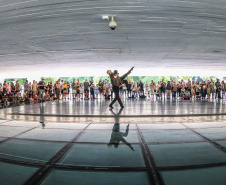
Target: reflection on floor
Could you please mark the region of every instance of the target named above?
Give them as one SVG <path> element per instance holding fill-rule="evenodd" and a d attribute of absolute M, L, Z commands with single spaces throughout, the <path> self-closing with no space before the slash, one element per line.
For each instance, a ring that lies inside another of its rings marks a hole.
<path fill-rule="evenodd" d="M 121 109 L 117 106 L 112 110 L 108 110 L 108 103 L 100 101 L 94 105 L 83 102 L 78 103 L 69 101 L 61 103 L 53 102 L 9 108 L 0 110 L 1 118 L 5 118 L 0 121 L 0 169 L 1 185 L 72 185 L 76 184 L 83 185 L 109 185 L 113 184 L 126 185 L 193 185 L 226 185 L 225 171 L 226 167 L 226 115 L 225 104 L 213 102 L 156 102 L 152 104 L 146 101 L 126 103 L 126 109 Z M 199 115 L 194 115 L 193 108 Z M 153 112 L 157 117 L 152 117 Z"/>
<path fill-rule="evenodd" d="M 70 185 L 74 184 L 89 185 L 93 184 L 104 185 L 109 184 L 136 185 L 147 184 L 188 185 L 192 184 L 205 185 L 224 185 L 226 182 L 225 169 L 226 171 L 226 121 L 216 122 L 182 123 L 170 123 L 130 124 L 121 122 L 119 115 L 113 112 L 115 116 L 115 124 L 107 123 L 96 124 L 86 123 L 58 123 L 48 122 L 43 125 L 38 122 L 28 122 L 0 120 L 0 167 L 1 185 L 18 184 L 16 185 L 25 184 L 60 185 L 65 184 Z"/>

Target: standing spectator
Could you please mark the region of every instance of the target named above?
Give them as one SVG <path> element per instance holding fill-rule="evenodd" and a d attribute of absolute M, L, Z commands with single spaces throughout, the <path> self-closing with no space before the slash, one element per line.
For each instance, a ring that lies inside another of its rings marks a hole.
<path fill-rule="evenodd" d="M 177 89 L 177 97 L 179 97 L 181 92 L 181 88 L 182 88 L 181 82 L 178 82 Z"/>
<path fill-rule="evenodd" d="M 172 98 L 176 99 L 177 89 L 177 85 L 174 81 L 173 85 L 172 90 L 173 88 Z"/>
<path fill-rule="evenodd" d="M 105 90 L 108 86 L 107 87 L 108 83 L 107 85 L 107 80 L 105 80 L 103 84 L 103 90 Z"/>
<path fill-rule="evenodd" d="M 112 83 L 109 83 L 109 92 L 111 92 L 111 99 L 113 99 L 113 92 Z"/>
<path fill-rule="evenodd" d="M 199 85 L 199 82 L 196 82 L 195 89 L 196 87 L 196 93 L 195 98 L 197 98 L 197 96 L 200 96 L 200 92 L 201 88 Z"/>
<path fill-rule="evenodd" d="M 187 88 L 190 93 L 191 96 L 191 83 L 190 79 L 188 79 L 187 86 Z"/>
<path fill-rule="evenodd" d="M 210 85 L 211 83 L 208 81 L 207 85 L 206 83 L 207 87 L 207 99 L 210 99 L 211 90 Z"/>
<path fill-rule="evenodd" d="M 167 83 L 166 89 L 167 91 L 167 99 L 170 99 L 172 86 L 171 85 L 169 80 Z"/>
<path fill-rule="evenodd" d="M 6 88 L 7 86 L 7 93 L 9 93 L 11 89 L 11 87 L 8 82 Z"/>
<path fill-rule="evenodd" d="M 29 82 L 28 87 L 28 95 L 30 95 L 32 91 L 32 86 L 31 82 Z"/>
<path fill-rule="evenodd" d="M 211 78 L 210 83 L 210 95 L 212 95 L 212 99 L 214 99 L 215 88 L 213 87 L 215 87 L 214 84 L 213 80 Z"/>
<path fill-rule="evenodd" d="M 91 100 L 95 99 L 94 92 L 94 86 L 95 88 L 93 81 L 91 81 L 90 84 L 90 88 Z"/>
<path fill-rule="evenodd" d="M 203 91 L 202 98 L 205 99 L 206 98 L 207 90 L 207 86 L 206 82 L 203 82 Z"/>
<path fill-rule="evenodd" d="M 76 83 L 76 88 L 77 94 L 76 92 L 78 100 L 80 97 L 80 88 L 79 90 L 80 86 L 81 83 L 79 82 L 79 78 Z"/>
<path fill-rule="evenodd" d="M 68 93 L 68 89 L 66 88 L 68 88 L 66 80 L 65 80 L 63 84 L 63 89 L 62 100 L 62 102 L 64 98 L 66 101 L 66 97 Z"/>
<path fill-rule="evenodd" d="M 155 83 L 154 85 L 153 79 L 150 84 L 150 97 L 153 101 L 154 100 L 154 96 L 155 92 L 154 93 L 155 87 Z"/>
<path fill-rule="evenodd" d="M 52 94 L 53 92 L 53 88 L 52 81 L 48 83 L 50 84 L 48 85 L 49 87 L 49 94 Z"/>
<path fill-rule="evenodd" d="M 11 92 L 13 96 L 16 92 L 15 86 L 13 82 L 11 82 Z"/>
<path fill-rule="evenodd" d="M 144 93 L 144 85 L 140 80 L 140 90 L 139 88 L 140 92 L 140 96 L 141 94 L 143 97 Z"/>
<path fill-rule="evenodd" d="M 122 96 L 123 98 L 125 93 L 125 99 L 126 97 L 127 88 L 125 83 L 123 83 L 122 86 Z"/>
<path fill-rule="evenodd" d="M 163 94 L 164 100 L 165 98 L 165 91 L 166 85 L 163 79 L 162 80 L 161 84 L 160 82 L 161 86 L 160 89 L 161 87 L 160 91 L 161 90 L 160 94 L 161 92 L 161 99 Z"/>
<path fill-rule="evenodd" d="M 147 81 L 146 80 L 145 87 L 145 94 L 148 95 L 149 87 L 149 85 Z"/>
<path fill-rule="evenodd" d="M 141 83 L 137 82 L 136 89 L 136 94 L 138 98 L 140 94 L 139 95 L 140 91 L 140 84 Z"/>
<path fill-rule="evenodd" d="M 195 99 L 196 91 L 196 86 L 194 81 L 192 81 L 191 89 L 192 87 L 191 92 L 191 97 Z"/>
<path fill-rule="evenodd" d="M 27 92 L 28 90 L 28 80 L 26 80 L 24 84 L 24 92 Z"/>
<path fill-rule="evenodd" d="M 39 97 L 39 102 L 44 101 L 44 88 L 45 86 L 44 79 L 42 76 L 41 80 L 38 85 Z"/>
<path fill-rule="evenodd" d="M 74 100 L 75 98 L 75 96 L 77 92 L 76 87 L 75 79 L 74 79 L 71 85 L 72 87 L 72 94 Z"/>
<path fill-rule="evenodd" d="M 16 90 L 16 94 L 18 92 L 20 92 L 20 86 L 19 81 L 16 81 L 16 87 L 15 85 Z"/>
<path fill-rule="evenodd" d="M 107 87 L 110 93 L 110 89 L 109 86 L 110 88 L 110 83 L 109 80 L 106 81 Z"/>
<path fill-rule="evenodd" d="M 216 83 L 215 81 L 216 90 L 215 99 L 218 98 L 220 99 L 221 97 L 220 96 L 221 86 L 221 82 L 220 84 L 219 79 L 217 79 Z"/>
<path fill-rule="evenodd" d="M 80 94 L 80 98 L 83 99 L 84 89 L 84 87 L 82 83 L 81 83 L 79 88 Z"/>
<path fill-rule="evenodd" d="M 64 86 L 64 82 L 65 81 L 61 80 L 61 88 L 60 92 L 63 99 L 63 92 Z"/>
<path fill-rule="evenodd" d="M 127 91 L 128 97 L 131 97 L 131 93 L 132 89 L 131 90 L 132 86 L 131 80 L 130 79 L 127 85 Z"/>
<path fill-rule="evenodd" d="M 103 94 L 103 83 L 101 79 L 100 78 L 98 85 L 99 85 L 99 89 L 100 97 L 101 99 L 104 95 Z"/>
<path fill-rule="evenodd" d="M 67 84 L 68 96 L 67 94 L 69 100 L 70 98 L 70 84 L 67 80 Z"/>
<path fill-rule="evenodd" d="M 37 94 L 38 86 L 37 82 L 34 80 L 33 81 L 32 88 L 33 96 L 35 96 Z"/>
<path fill-rule="evenodd" d="M 99 86 L 100 85 L 96 84 L 94 92 L 96 98 L 98 98 L 99 92 Z"/>
<path fill-rule="evenodd" d="M 223 80 L 221 84 L 222 90 L 222 99 L 225 98 L 226 84 Z"/>
<path fill-rule="evenodd" d="M 133 97 L 137 96 L 136 95 L 136 88 L 137 90 L 136 84 L 137 83 L 133 82 L 132 87 Z"/>
<path fill-rule="evenodd" d="M 59 98 L 60 94 L 60 85 L 57 80 L 54 87 L 55 88 L 55 92 L 57 100 L 59 100 L 60 96 Z"/>
<path fill-rule="evenodd" d="M 89 93 L 89 84 L 87 80 L 88 79 L 85 79 L 84 86 L 84 93 Z"/>
<path fill-rule="evenodd" d="M 6 84 L 7 84 L 6 81 L 3 85 L 3 89 L 2 92 L 3 90 L 3 94 L 4 96 L 7 92 L 7 88 Z"/>

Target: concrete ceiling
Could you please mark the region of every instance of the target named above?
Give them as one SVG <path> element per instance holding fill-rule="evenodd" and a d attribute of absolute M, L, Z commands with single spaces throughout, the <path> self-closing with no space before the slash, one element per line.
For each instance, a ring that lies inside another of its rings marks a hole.
<path fill-rule="evenodd" d="M 184 73 L 194 73 L 194 71 L 211 71 L 211 75 L 214 73 L 223 73 L 226 69 L 226 0 L 125 0 L 30 0 L 0 0 L 0 74 L 8 76 L 38 74 L 46 76 L 54 76 L 58 74 L 68 76 L 74 73 L 74 75 L 101 75 L 105 74 L 106 69 L 117 69 L 125 71 L 131 66 L 135 65 L 134 74 L 149 75 L 161 75 L 167 71 L 173 75 L 180 70 Z M 112 14 L 116 15 L 115 20 L 119 27 L 113 31 L 108 27 L 108 21 L 102 20 L 101 15 Z"/>

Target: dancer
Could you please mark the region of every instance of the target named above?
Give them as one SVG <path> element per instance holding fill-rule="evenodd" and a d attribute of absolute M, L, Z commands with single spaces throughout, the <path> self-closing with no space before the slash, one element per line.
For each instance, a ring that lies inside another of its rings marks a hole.
<path fill-rule="evenodd" d="M 124 107 L 119 96 L 119 89 L 123 83 L 123 81 L 132 71 L 134 67 L 132 67 L 127 73 L 120 77 L 119 78 L 119 74 L 117 70 L 116 71 L 115 69 L 113 74 L 110 69 L 109 71 L 108 69 L 107 74 L 109 74 L 113 88 L 113 89 L 115 96 L 114 100 L 113 100 L 109 106 L 110 109 L 113 109 L 113 105 L 118 99 L 119 105 L 120 103 L 121 108 L 125 108 Z"/>

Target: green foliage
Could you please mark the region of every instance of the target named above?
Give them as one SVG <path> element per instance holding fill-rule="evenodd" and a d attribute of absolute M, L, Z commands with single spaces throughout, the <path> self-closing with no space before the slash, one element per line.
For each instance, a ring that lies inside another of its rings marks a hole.
<path fill-rule="evenodd" d="M 26 83 L 27 78 L 17 78 L 16 81 L 18 80 L 18 81 L 20 85 L 24 85 L 25 81 Z"/>
<path fill-rule="evenodd" d="M 94 79 L 92 78 L 94 77 L 59 77 L 59 79 L 65 81 L 65 80 L 69 82 L 70 83 L 72 83 L 74 79 L 77 83 L 78 78 L 81 83 L 84 83 L 87 78 L 87 80 L 88 82 Z"/>
<path fill-rule="evenodd" d="M 216 81 L 216 76 L 203 77 L 197 76 L 129 76 L 125 79 L 132 82 L 138 82 L 143 81 L 141 82 L 146 83 L 146 81 L 150 84 L 152 79 L 156 84 L 160 81 L 164 80 L 166 82 L 170 80 L 174 80 L 177 84 L 178 82 L 179 81 L 183 79 L 186 83 L 188 80 L 188 79 L 201 82 L 201 80 L 206 81 L 212 79 L 214 80 L 212 81 Z M 95 84 L 100 82 L 98 81 L 100 80 L 104 81 L 106 79 L 110 81 L 110 77 L 108 76 L 101 76 L 99 77 L 62 77 L 57 78 L 53 77 L 48 77 L 44 78 L 44 82 L 47 83 L 52 81 L 54 83 L 60 78 L 60 80 L 69 81 L 67 82 L 72 83 L 75 78 L 76 82 L 78 78 L 81 83 L 84 83 L 87 78 L 88 83 L 89 82 L 93 80 Z M 13 80 L 14 82 L 18 80 L 20 85 L 24 85 L 24 84 L 27 79 L 28 78 L 8 78 L 3 80 L 10 84 Z M 223 77 L 223 80 L 226 80 L 226 77 Z"/>
<path fill-rule="evenodd" d="M 46 83 L 50 82 L 54 83 L 59 79 L 52 77 L 46 77 L 48 78 L 44 78 L 44 82 Z"/>
<path fill-rule="evenodd" d="M 217 77 L 215 76 L 211 76 L 206 78 L 210 79 L 208 80 L 212 79 L 215 83 Z"/>
<path fill-rule="evenodd" d="M 18 80 L 20 85 L 24 85 L 25 81 L 26 83 L 27 78 L 12 78 L 8 79 L 4 79 L 4 81 L 7 81 L 5 82 L 10 84 L 12 82 L 16 82 Z"/>
<path fill-rule="evenodd" d="M 95 84 L 99 83 L 100 79 L 102 82 L 106 79 L 110 81 L 110 77 L 108 76 L 102 76 L 98 77 L 94 77 L 93 80 Z"/>
<path fill-rule="evenodd" d="M 14 78 L 8 78 L 10 79 L 5 79 L 3 80 L 7 82 L 5 83 L 10 83 L 14 81 L 16 81 L 16 79 Z"/>
<path fill-rule="evenodd" d="M 172 80 L 177 83 L 178 83 L 179 79 L 179 76 L 170 76 L 170 80 Z"/>
<path fill-rule="evenodd" d="M 183 79 L 186 83 L 188 80 L 188 79 L 192 80 L 193 76 L 180 76 L 180 79 Z"/>

